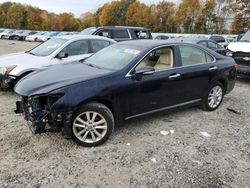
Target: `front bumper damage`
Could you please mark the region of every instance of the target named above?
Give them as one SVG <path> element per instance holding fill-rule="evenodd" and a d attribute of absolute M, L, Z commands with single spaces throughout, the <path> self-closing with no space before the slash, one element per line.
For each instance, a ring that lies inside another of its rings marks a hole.
<path fill-rule="evenodd" d="M 72 135 L 71 130 L 71 120 L 72 112 L 69 111 L 65 112 L 62 111 L 60 112 L 54 109 L 53 107 L 56 101 L 58 100 L 59 96 L 47 97 L 49 96 L 40 96 L 38 97 L 22 97 L 22 100 L 16 102 L 16 108 L 15 113 L 20 114 L 20 113 L 24 114 L 24 118 L 27 122 L 27 124 L 29 128 L 33 134 L 39 134 L 49 132 L 58 132 L 62 131 L 65 138 L 71 138 Z"/>
<path fill-rule="evenodd" d="M 15 84 L 16 80 L 16 77 L 7 75 L 1 75 L 0 73 L 0 88 L 2 89 L 6 89 L 13 88 Z"/>

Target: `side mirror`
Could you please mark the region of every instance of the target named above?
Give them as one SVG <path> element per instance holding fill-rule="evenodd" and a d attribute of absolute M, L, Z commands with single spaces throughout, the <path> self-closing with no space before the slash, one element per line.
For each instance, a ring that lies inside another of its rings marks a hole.
<path fill-rule="evenodd" d="M 153 67 L 149 66 L 145 66 L 145 67 L 138 68 L 138 69 L 133 72 L 135 73 L 133 73 L 136 79 L 140 79 L 142 76 L 146 75 L 150 75 L 154 74 L 155 70 Z"/>
<path fill-rule="evenodd" d="M 58 59 L 67 58 L 68 56 L 68 54 L 62 51 L 56 56 Z"/>

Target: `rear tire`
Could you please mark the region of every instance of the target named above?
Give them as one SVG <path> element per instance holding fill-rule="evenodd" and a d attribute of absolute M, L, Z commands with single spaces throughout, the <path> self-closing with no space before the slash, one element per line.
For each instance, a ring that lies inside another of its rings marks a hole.
<path fill-rule="evenodd" d="M 221 104 L 223 100 L 224 94 L 225 93 L 223 85 L 219 82 L 214 82 L 216 83 L 211 84 L 203 99 L 202 109 L 206 111 L 213 111 L 217 109 Z"/>
<path fill-rule="evenodd" d="M 89 147 L 99 146 L 100 145 L 107 141 L 113 131 L 114 127 L 114 118 L 112 113 L 109 108 L 104 105 L 100 103 L 94 102 L 87 104 L 83 106 L 75 112 L 72 118 L 71 125 L 71 129 L 73 137 L 73 141 L 78 144 L 82 146 Z"/>

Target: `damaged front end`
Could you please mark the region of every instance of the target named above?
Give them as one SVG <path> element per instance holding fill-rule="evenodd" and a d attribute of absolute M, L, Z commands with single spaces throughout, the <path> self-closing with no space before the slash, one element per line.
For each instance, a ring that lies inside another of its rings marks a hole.
<path fill-rule="evenodd" d="M 15 113 L 23 113 L 28 126 L 34 135 L 35 134 L 39 134 L 47 132 L 58 132 L 62 130 L 64 130 L 65 134 L 63 134 L 67 137 L 70 137 L 69 132 L 67 128 L 70 124 L 71 113 L 69 112 L 58 112 L 60 111 L 54 109 L 54 106 L 59 99 L 64 95 L 62 94 L 55 94 L 55 95 L 27 97 L 23 96 L 21 101 L 17 101 L 16 104 L 16 108 Z"/>
<path fill-rule="evenodd" d="M 12 76 L 2 75 L 0 75 L 0 88 L 4 90 L 8 89 L 13 88 L 15 83 L 16 77 Z"/>
<path fill-rule="evenodd" d="M 14 69 L 18 66 L 14 65 L 12 66 L 4 67 L 0 67 L 0 89 L 6 90 L 7 89 L 13 88 L 15 83 L 17 79 L 17 77 L 13 75 L 8 74 Z"/>

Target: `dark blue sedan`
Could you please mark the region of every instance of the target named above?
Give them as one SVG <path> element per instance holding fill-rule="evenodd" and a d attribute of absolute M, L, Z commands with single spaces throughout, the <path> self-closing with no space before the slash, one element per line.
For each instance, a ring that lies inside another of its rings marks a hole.
<path fill-rule="evenodd" d="M 119 125 L 125 120 L 166 110 L 171 110 L 177 108 L 197 105 L 201 106 L 204 110 L 212 111 L 218 108 L 223 100 L 223 96 L 233 90 L 235 83 L 237 66 L 232 58 L 223 56 L 213 51 L 198 45 L 182 43 L 169 43 L 166 41 L 143 40 L 139 41 L 131 41 L 115 44 L 100 51 L 84 61 L 71 64 L 64 64 L 34 73 L 29 76 L 24 78 L 16 85 L 15 92 L 22 96 L 22 101 L 17 102 L 17 113 L 24 113 L 29 126 L 31 130 L 34 134 L 52 131 L 63 131 L 65 138 L 71 138 L 77 143 L 84 146 L 96 146 L 105 142 L 111 134 L 115 126 Z"/>

